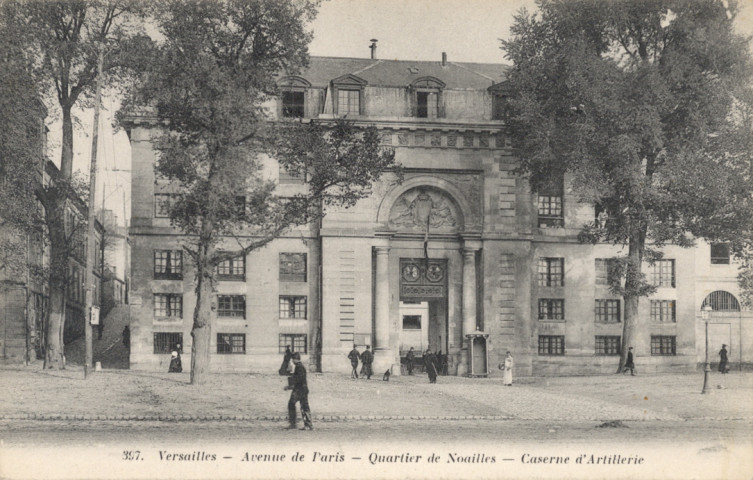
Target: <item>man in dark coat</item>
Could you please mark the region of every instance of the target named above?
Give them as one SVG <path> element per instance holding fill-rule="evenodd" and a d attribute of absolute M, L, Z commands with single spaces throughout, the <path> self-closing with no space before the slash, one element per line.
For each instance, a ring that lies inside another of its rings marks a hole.
<path fill-rule="evenodd" d="M 437 375 L 437 358 L 428 347 L 424 355 L 424 362 L 425 366 L 429 379 L 430 383 L 436 383 Z"/>
<path fill-rule="evenodd" d="M 301 430 L 309 429 L 313 430 L 312 418 L 308 401 L 308 392 L 306 370 L 301 361 L 300 354 L 297 352 L 291 356 L 295 366 L 292 376 L 288 377 L 288 385 L 284 390 L 292 390 L 288 405 L 288 416 L 289 424 L 288 429 L 295 429 L 297 425 L 296 414 L 296 403 L 300 401 L 301 414 L 304 422 L 304 426 Z"/>
<path fill-rule="evenodd" d="M 408 374 L 409 375 L 413 375 L 413 371 L 415 359 L 415 356 L 413 347 L 410 347 L 410 348 L 406 356 L 406 366 Z"/>
<path fill-rule="evenodd" d="M 628 370 L 632 371 L 631 372 L 632 377 L 633 376 L 635 375 L 634 370 L 635 369 L 633 353 L 633 351 L 632 353 L 633 347 L 629 347 L 629 348 L 625 365 L 624 364 L 623 374 Z"/>
<path fill-rule="evenodd" d="M 362 370 L 362 374 L 366 376 L 367 380 L 371 378 L 372 372 L 373 353 L 370 350 L 370 346 L 367 345 L 365 351 L 361 354 Z"/>
<path fill-rule="evenodd" d="M 176 349 L 171 352 L 171 359 L 168 372 L 171 373 L 182 373 L 182 364 L 180 354 Z"/>
<path fill-rule="evenodd" d="M 279 375 L 283 376 L 289 374 L 289 366 L 292 355 L 289 344 L 285 349 L 283 361 L 278 371 Z"/>
<path fill-rule="evenodd" d="M 719 372 L 723 374 L 727 373 L 728 369 L 727 370 L 728 357 L 726 348 L 726 344 L 723 344 L 721 349 L 719 353 L 720 359 L 719 368 Z"/>
<path fill-rule="evenodd" d="M 355 344 L 354 344 L 352 349 L 348 355 L 352 367 L 351 378 L 358 379 L 358 374 L 357 369 L 359 360 L 361 356 L 360 351 L 359 353 Z"/>

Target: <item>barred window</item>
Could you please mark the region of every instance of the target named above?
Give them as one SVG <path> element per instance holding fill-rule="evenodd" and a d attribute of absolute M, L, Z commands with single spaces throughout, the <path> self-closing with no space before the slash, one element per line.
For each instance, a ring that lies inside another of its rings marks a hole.
<path fill-rule="evenodd" d="M 676 336 L 651 335 L 651 356 L 659 356 L 676 355 Z"/>
<path fill-rule="evenodd" d="M 709 294 L 704 300 L 701 306 L 701 310 L 709 304 L 715 312 L 728 311 L 726 312 L 733 311 L 740 312 L 740 305 L 736 298 L 731 293 L 724 291 L 718 290 Z"/>
<path fill-rule="evenodd" d="M 538 355 L 564 355 L 564 344 L 565 336 L 540 335 L 538 338 Z"/>
<path fill-rule="evenodd" d="M 563 197 L 560 195 L 556 195 L 538 194 L 538 227 L 560 227 L 564 226 L 563 206 Z"/>
<path fill-rule="evenodd" d="M 675 260 L 671 259 L 666 260 L 658 260 L 653 264 L 651 274 L 651 282 L 654 286 L 667 287 L 675 287 Z"/>
<path fill-rule="evenodd" d="M 229 334 L 223 333 L 217 333 L 217 354 L 246 354 L 246 335 L 234 333 Z"/>
<path fill-rule="evenodd" d="M 279 296 L 279 318 L 284 319 L 307 319 L 307 296 Z"/>
<path fill-rule="evenodd" d="M 650 318 L 652 322 L 676 322 L 676 312 L 675 301 L 671 300 L 651 300 L 650 304 L 651 308 L 650 313 Z"/>
<path fill-rule="evenodd" d="M 182 279 L 182 251 L 178 250 L 154 250 L 154 279 Z"/>
<path fill-rule="evenodd" d="M 564 258 L 545 258 L 543 257 L 538 259 L 538 286 L 564 286 Z"/>
<path fill-rule="evenodd" d="M 730 264 L 730 248 L 728 244 L 722 243 L 715 243 L 710 245 L 710 254 L 711 264 Z"/>
<path fill-rule="evenodd" d="M 538 310 L 538 318 L 545 320 L 562 320 L 565 318 L 564 299 L 539 299 Z"/>
<path fill-rule="evenodd" d="M 619 355 L 621 348 L 621 336 L 595 336 L 595 355 Z"/>
<path fill-rule="evenodd" d="M 177 346 L 183 344 L 183 337 L 181 332 L 156 332 L 153 336 L 153 354 L 168 354 L 179 347 Z"/>
<path fill-rule="evenodd" d="M 245 256 L 239 256 L 225 260 L 217 265 L 216 272 L 219 280 L 236 280 L 245 281 L 245 273 L 246 265 Z"/>
<path fill-rule="evenodd" d="M 279 344 L 278 353 L 285 353 L 285 347 L 290 347 L 291 352 L 298 352 L 302 354 L 307 354 L 307 334 L 279 334 Z"/>
<path fill-rule="evenodd" d="M 304 253 L 280 253 L 279 262 L 279 280 L 285 282 L 306 282 L 307 273 L 306 254 Z"/>
<path fill-rule="evenodd" d="M 595 320 L 598 322 L 618 323 L 621 321 L 620 308 L 620 300 L 602 299 L 597 299 L 595 302 Z"/>
<path fill-rule="evenodd" d="M 155 317 L 171 317 L 182 318 L 183 310 L 183 301 L 182 294 L 154 294 L 154 311 Z"/>
<path fill-rule="evenodd" d="M 609 275 L 613 270 L 615 266 L 615 260 L 610 258 L 611 259 L 601 259 L 597 258 L 595 261 L 595 285 L 609 285 Z"/>
<path fill-rule="evenodd" d="M 245 318 L 246 314 L 246 305 L 245 296 L 241 295 L 218 295 L 218 304 L 217 317 Z"/>

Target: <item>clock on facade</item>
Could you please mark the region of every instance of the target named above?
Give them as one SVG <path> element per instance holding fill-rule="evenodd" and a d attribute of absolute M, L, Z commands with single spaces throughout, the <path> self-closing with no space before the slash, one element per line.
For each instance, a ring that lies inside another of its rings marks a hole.
<path fill-rule="evenodd" d="M 402 276 L 407 281 L 416 281 L 420 275 L 420 271 L 418 266 L 414 264 L 408 264 L 403 267 Z"/>

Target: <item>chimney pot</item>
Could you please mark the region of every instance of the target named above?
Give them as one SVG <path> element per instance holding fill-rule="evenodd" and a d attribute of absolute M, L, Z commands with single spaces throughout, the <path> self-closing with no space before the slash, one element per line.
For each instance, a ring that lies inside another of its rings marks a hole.
<path fill-rule="evenodd" d="M 441 64 L 442 66 L 446 66 L 447 62 L 447 54 L 446 52 L 442 52 L 442 60 Z"/>
<path fill-rule="evenodd" d="M 372 42 L 369 48 L 370 48 L 371 52 L 371 59 L 376 59 L 376 52 L 377 46 L 376 44 L 378 40 L 376 39 L 371 39 L 370 41 Z"/>

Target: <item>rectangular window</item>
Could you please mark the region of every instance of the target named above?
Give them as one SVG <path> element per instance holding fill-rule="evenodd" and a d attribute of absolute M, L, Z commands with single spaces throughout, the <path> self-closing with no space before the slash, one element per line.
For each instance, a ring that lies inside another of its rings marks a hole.
<path fill-rule="evenodd" d="M 176 199 L 176 194 L 154 194 L 154 208 L 155 206 L 154 215 L 157 218 L 168 218 L 169 216 L 170 210 Z"/>
<path fill-rule="evenodd" d="M 279 262 L 279 280 L 285 282 L 307 282 L 306 253 L 280 253 Z"/>
<path fill-rule="evenodd" d="M 651 335 L 651 356 L 676 355 L 676 336 Z"/>
<path fill-rule="evenodd" d="M 564 344 L 565 336 L 540 335 L 538 338 L 538 355 L 564 355 Z"/>
<path fill-rule="evenodd" d="M 182 318 L 183 308 L 183 299 L 181 294 L 154 294 L 154 313 L 155 317 L 170 318 L 168 317 Z"/>
<path fill-rule="evenodd" d="M 282 93 L 282 114 L 284 118 L 304 118 L 304 91 L 286 91 Z"/>
<path fill-rule="evenodd" d="M 307 319 L 307 296 L 279 296 L 279 318 L 284 319 Z"/>
<path fill-rule="evenodd" d="M 619 336 L 595 336 L 595 355 L 619 355 L 620 351 L 621 337 Z"/>
<path fill-rule="evenodd" d="M 538 308 L 538 318 L 544 320 L 562 320 L 565 318 L 564 309 L 564 299 L 539 299 Z"/>
<path fill-rule="evenodd" d="M 360 90 L 350 90 L 338 89 L 338 115 L 345 116 L 345 115 L 356 116 L 360 115 Z"/>
<path fill-rule="evenodd" d="M 438 115 L 438 94 L 435 92 L 422 92 L 420 91 L 416 93 L 417 109 L 417 117 L 422 118 L 428 118 L 435 119 Z"/>
<path fill-rule="evenodd" d="M 154 250 L 154 279 L 182 279 L 182 251 L 178 250 Z"/>
<path fill-rule="evenodd" d="M 244 295 L 218 295 L 218 304 L 217 317 L 246 318 L 246 301 Z"/>
<path fill-rule="evenodd" d="M 307 334 L 279 334 L 279 342 L 278 353 L 285 353 L 285 347 L 290 347 L 291 352 L 298 352 L 302 354 L 307 354 Z"/>
<path fill-rule="evenodd" d="M 177 349 L 180 344 L 182 347 L 183 341 L 182 332 L 156 332 L 153 337 L 153 354 L 168 354 Z"/>
<path fill-rule="evenodd" d="M 618 323 L 621 321 L 620 308 L 620 300 L 602 299 L 597 299 L 595 302 L 595 321 L 605 323 Z"/>
<path fill-rule="evenodd" d="M 730 248 L 728 244 L 720 243 L 710 244 L 710 250 L 711 264 L 730 264 Z"/>
<path fill-rule="evenodd" d="M 245 281 L 245 268 L 246 264 L 245 260 L 245 256 L 240 256 L 232 258 L 223 261 L 217 265 L 216 270 L 218 280 L 232 280 Z"/>
<path fill-rule="evenodd" d="M 601 259 L 597 258 L 595 261 L 595 284 L 598 285 L 608 286 L 610 273 L 614 272 L 615 263 L 615 259 Z"/>
<path fill-rule="evenodd" d="M 539 194 L 538 199 L 538 227 L 564 227 L 563 204 L 563 199 L 561 195 L 549 195 Z"/>
<path fill-rule="evenodd" d="M 543 257 L 538 259 L 538 286 L 564 286 L 564 258 L 545 258 Z"/>
<path fill-rule="evenodd" d="M 421 315 L 403 315 L 402 320 L 402 330 L 421 330 Z"/>
<path fill-rule="evenodd" d="M 217 333 L 217 354 L 246 354 L 246 334 L 233 334 Z"/>
<path fill-rule="evenodd" d="M 676 312 L 675 301 L 671 300 L 651 300 L 650 305 L 651 308 L 650 313 L 650 318 L 652 322 L 676 322 Z"/>
<path fill-rule="evenodd" d="M 666 260 L 658 260 L 652 265 L 651 278 L 651 282 L 654 286 L 663 287 L 675 287 L 675 260 L 671 259 Z"/>

